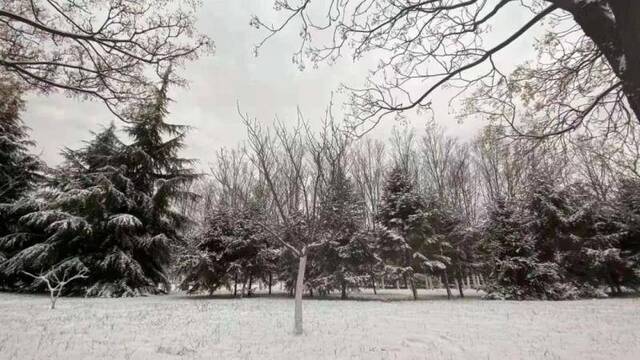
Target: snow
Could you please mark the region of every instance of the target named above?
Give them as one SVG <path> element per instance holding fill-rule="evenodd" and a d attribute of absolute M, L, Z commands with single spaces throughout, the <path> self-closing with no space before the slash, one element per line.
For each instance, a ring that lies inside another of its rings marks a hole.
<path fill-rule="evenodd" d="M 421 301 L 338 301 L 304 299 L 305 334 L 298 337 L 292 336 L 293 299 L 280 296 L 236 299 L 222 295 L 214 298 L 177 295 L 114 299 L 61 298 L 57 310 L 49 310 L 47 296 L 0 294 L 0 358 L 5 359 L 380 359 L 637 359 L 640 354 L 640 299 L 635 298 L 560 302 L 513 302 L 487 301 L 472 297 L 446 301 L 441 290 L 432 292 Z M 384 290 L 385 298 L 399 300 L 411 297 L 409 290 Z M 369 294 L 361 294 L 361 300 L 374 298 Z"/>

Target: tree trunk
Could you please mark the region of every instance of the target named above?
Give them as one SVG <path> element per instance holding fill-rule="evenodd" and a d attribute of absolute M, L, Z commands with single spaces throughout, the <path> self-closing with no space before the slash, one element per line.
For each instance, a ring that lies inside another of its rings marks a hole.
<path fill-rule="evenodd" d="M 635 116 L 637 121 L 640 121 L 640 7 L 637 0 L 582 1 L 566 0 L 547 0 L 556 4 L 561 8 L 571 13 L 574 19 L 584 32 L 596 45 L 605 57 L 615 74 L 622 82 L 623 91 Z"/>
<path fill-rule="evenodd" d="M 411 289 L 414 301 L 418 299 L 418 295 L 414 277 L 412 274 L 409 278 L 409 285 Z"/>
<path fill-rule="evenodd" d="M 234 275 L 234 297 L 237 296 L 237 286 L 238 276 L 237 271 Z"/>
<path fill-rule="evenodd" d="M 463 277 L 460 269 L 457 273 L 458 277 L 458 281 L 457 279 L 459 293 L 461 298 L 464 298 L 463 287 Z"/>
<path fill-rule="evenodd" d="M 302 303 L 302 299 L 304 284 L 304 278 L 306 267 L 307 255 L 303 254 L 299 259 L 299 264 L 296 283 L 295 301 L 294 324 L 294 335 L 301 335 L 303 332 L 303 324 Z"/>
<path fill-rule="evenodd" d="M 252 289 L 252 282 L 253 278 L 251 273 L 250 272 L 249 278 L 249 282 L 247 296 L 250 297 L 251 297 Z"/>
<path fill-rule="evenodd" d="M 347 298 L 346 283 L 347 282 L 343 280 L 341 286 L 341 298 L 342 300 L 346 300 Z"/>
<path fill-rule="evenodd" d="M 56 297 L 53 291 L 50 292 L 51 304 L 50 309 L 53 310 L 55 309 L 56 302 L 57 300 L 57 295 Z"/>
<path fill-rule="evenodd" d="M 374 295 L 377 295 L 376 284 L 375 274 L 374 276 L 372 273 L 371 277 L 373 289 Z"/>
<path fill-rule="evenodd" d="M 271 295 L 272 293 L 272 273 L 269 273 L 268 291 L 268 294 Z"/>
<path fill-rule="evenodd" d="M 637 0 L 610 0 L 610 6 L 614 13 L 625 57 L 625 61 L 621 70 L 624 91 L 631 106 L 636 115 L 637 120 L 640 121 L 640 7 Z"/>
<path fill-rule="evenodd" d="M 449 279 L 447 270 L 446 268 L 443 274 L 444 280 L 444 284 L 443 284 L 446 290 L 448 299 L 451 299 L 452 293 L 451 295 L 451 291 L 449 287 Z"/>

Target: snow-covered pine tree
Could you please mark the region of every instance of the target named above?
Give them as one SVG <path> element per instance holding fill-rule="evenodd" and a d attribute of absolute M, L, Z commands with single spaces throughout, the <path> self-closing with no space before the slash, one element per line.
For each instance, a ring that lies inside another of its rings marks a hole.
<path fill-rule="evenodd" d="M 621 180 L 617 189 L 617 193 L 613 201 L 613 205 L 618 215 L 618 219 L 622 222 L 626 230 L 626 234 L 620 238 L 619 247 L 621 253 L 620 255 L 625 261 L 624 266 L 616 268 L 612 276 L 619 281 L 621 286 L 622 285 L 637 289 L 640 288 L 640 180 L 637 178 L 626 178 Z"/>
<path fill-rule="evenodd" d="M 378 240 L 377 248 L 381 258 L 385 259 L 387 276 L 394 277 L 396 281 L 403 280 L 412 292 L 414 299 L 418 299 L 414 276 L 416 272 L 414 261 L 415 249 L 423 244 L 425 239 L 425 232 L 424 201 L 416 191 L 412 180 L 408 172 L 402 166 L 396 166 L 389 172 L 385 184 L 378 216 L 378 220 L 385 229 L 385 235 Z"/>
<path fill-rule="evenodd" d="M 131 180 L 135 189 L 147 197 L 149 212 L 140 215 L 145 218 L 147 225 L 147 231 L 158 234 L 166 234 L 174 246 L 182 245 L 178 229 L 190 221 L 173 208 L 174 201 L 179 198 L 192 200 L 198 198 L 196 194 L 188 190 L 188 185 L 201 176 L 193 170 L 194 160 L 182 158 L 178 155 L 185 145 L 185 137 L 189 127 L 184 125 L 166 123 L 166 118 L 168 114 L 167 107 L 170 100 L 167 92 L 171 74 L 168 70 L 164 75 L 161 86 L 153 89 L 154 95 L 148 103 L 141 104 L 134 108 L 130 115 L 131 122 L 125 129 L 132 141 L 125 149 L 127 175 Z"/>
<path fill-rule="evenodd" d="M 51 174 L 49 184 L 34 203 L 17 204 L 11 211 L 17 214 L 20 207 L 38 208 L 20 217 L 21 230 L 1 239 L 0 246 L 11 250 L 13 255 L 0 265 L 0 271 L 13 279 L 11 285 L 16 290 L 38 290 L 41 286 L 22 276 L 24 271 L 37 274 L 45 271 L 68 272 L 89 269 L 89 278 L 72 283 L 64 290 L 69 293 L 93 296 L 127 296 L 168 291 L 170 286 L 167 276 L 167 269 L 170 259 L 170 245 L 177 243 L 180 236 L 177 227 L 185 221 L 172 207 L 172 201 L 179 196 L 192 196 L 182 190 L 182 185 L 196 176 L 186 166 L 189 162 L 176 156 L 183 143 L 184 133 L 165 141 L 163 137 L 165 130 L 163 118 L 166 113 L 166 76 L 163 86 L 156 90 L 155 102 L 141 105 L 134 113 L 141 117 L 133 118 L 130 129 L 135 129 L 133 145 L 125 145 L 117 138 L 113 124 L 100 133 L 82 149 L 64 151 L 65 163 Z M 141 116 L 158 112 L 159 117 Z"/>
<path fill-rule="evenodd" d="M 568 215 L 571 211 L 566 195 L 546 173 L 540 172 L 531 176 L 525 198 L 521 200 L 517 209 L 499 198 L 489 211 L 489 218 L 485 226 L 485 237 L 483 244 L 491 271 L 486 290 L 489 298 L 524 299 L 537 299 L 560 300 L 577 298 L 580 292 L 573 282 L 569 281 L 561 262 L 567 241 L 571 237 L 568 222 Z"/>
<path fill-rule="evenodd" d="M 113 125 L 98 134 L 80 150 L 66 150 L 63 154 L 65 158 L 64 164 L 50 174 L 47 186 L 39 193 L 33 209 L 20 217 L 20 230 L 2 239 L 2 246 L 11 250 L 13 255 L 0 266 L 0 271 L 13 279 L 12 287 L 18 290 L 29 291 L 39 290 L 42 284 L 32 281 L 24 272 L 39 274 L 51 270 L 58 273 L 77 271 L 87 268 L 90 272 L 89 279 L 76 282 L 64 290 L 69 293 L 85 295 L 89 286 L 103 295 L 107 287 L 110 294 L 119 295 L 133 294 L 138 288 L 155 288 L 154 282 L 149 280 L 132 254 L 138 245 L 142 251 L 138 232 L 143 224 L 132 214 L 136 207 L 135 197 L 130 180 L 123 175 L 120 167 L 116 167 L 122 149 Z M 18 212 L 22 203 L 17 203 L 12 210 Z"/>
<path fill-rule="evenodd" d="M 232 283 L 236 294 L 238 284 L 244 287 L 261 278 L 267 278 L 266 272 L 273 269 L 268 268 L 268 264 L 275 260 L 263 231 L 254 220 L 261 215 L 252 209 L 234 209 L 223 206 L 219 206 L 207 216 L 202 230 L 195 236 L 193 248 L 178 259 L 177 271 L 183 278 L 180 288 L 189 292 L 207 291 L 211 293 L 223 286 L 230 288 Z"/>
<path fill-rule="evenodd" d="M 35 156 L 30 154 L 29 150 L 33 143 L 29 138 L 29 131 L 20 118 L 20 114 L 25 106 L 21 97 L 22 93 L 19 87 L 11 81 L 0 76 L 0 124 L 0 205 L 0 220 L 0 238 L 10 233 L 15 224 L 14 219 L 1 209 L 6 207 L 11 203 L 17 200 L 30 190 L 37 181 L 42 180 L 41 173 L 44 169 L 44 164 Z M 0 261 L 7 256 L 0 251 Z"/>
<path fill-rule="evenodd" d="M 565 277 L 577 287 L 579 297 L 598 297 L 605 296 L 603 289 L 608 286 L 613 294 L 621 293 L 621 285 L 624 281 L 624 273 L 628 266 L 628 261 L 624 259 L 620 248 L 621 240 L 626 237 L 628 231 L 615 209 L 607 202 L 599 202 L 584 184 L 576 183 L 563 189 L 567 199 L 569 211 L 565 224 L 568 228 L 569 234 L 562 239 L 560 265 L 565 271 Z"/>
<path fill-rule="evenodd" d="M 416 264 L 427 273 L 442 276 L 449 299 L 451 297 L 450 282 L 456 280 L 461 297 L 463 295 L 461 284 L 463 268 L 469 266 L 471 254 L 471 247 L 475 234 L 473 229 L 465 225 L 457 213 L 434 197 L 425 201 L 421 231 L 422 235 L 413 245 Z"/>
<path fill-rule="evenodd" d="M 8 80 L 0 77 L 0 120 L 0 203 L 9 203 L 16 200 L 32 187 L 35 182 L 41 178 L 40 174 L 43 164 L 36 156 L 29 154 L 29 148 L 34 144 L 29 138 L 29 130 L 22 122 L 20 114 L 24 107 L 20 89 L 14 84 Z"/>
<path fill-rule="evenodd" d="M 328 240 L 317 252 L 308 268 L 308 286 L 315 288 L 322 292 L 340 291 L 342 299 L 346 299 L 348 290 L 356 289 L 365 284 L 370 280 L 372 270 L 376 262 L 370 237 L 365 236 L 361 228 L 364 224 L 363 208 L 356 198 L 351 182 L 339 167 L 331 176 L 321 204 L 320 215 L 322 223 L 322 228 Z"/>
<path fill-rule="evenodd" d="M 488 272 L 487 282 L 485 289 L 488 298 L 497 299 L 523 299 L 532 296 L 530 289 L 532 286 L 529 275 L 537 265 L 538 261 L 536 257 L 535 246 L 532 238 L 526 236 L 523 220 L 516 204 L 501 197 L 496 197 L 493 203 L 488 206 L 487 218 L 483 225 L 483 234 L 479 249 L 484 259 L 484 263 Z"/>
<path fill-rule="evenodd" d="M 618 221 L 614 210 L 607 205 L 593 201 L 586 187 L 578 183 L 563 187 L 557 187 L 550 177 L 542 173 L 532 177 L 527 195 L 518 206 L 500 199 L 489 209 L 489 216 L 484 228 L 484 236 L 481 248 L 486 257 L 486 262 L 491 272 L 486 289 L 490 298 L 527 299 L 544 299 L 557 300 L 599 296 L 604 296 L 603 287 L 607 285 L 614 289 L 619 288 L 618 270 L 625 267 L 625 262 L 618 247 L 621 239 L 626 233 L 624 226 Z"/>

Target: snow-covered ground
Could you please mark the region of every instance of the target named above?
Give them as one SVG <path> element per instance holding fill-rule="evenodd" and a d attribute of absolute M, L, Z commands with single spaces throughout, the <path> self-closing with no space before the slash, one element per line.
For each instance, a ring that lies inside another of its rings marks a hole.
<path fill-rule="evenodd" d="M 304 299 L 305 336 L 292 337 L 293 300 L 285 297 L 263 297 L 242 299 L 194 297 L 178 295 L 121 299 L 60 299 L 56 310 L 49 310 L 48 297 L 10 294 L 0 294 L 0 359 L 456 359 L 640 359 L 640 298 L 559 302 L 511 302 L 483 301 L 473 297 L 446 301 L 440 292 L 429 292 L 422 301 L 349 301 Z M 386 290 L 384 296 L 395 299 L 408 298 L 407 290 Z"/>

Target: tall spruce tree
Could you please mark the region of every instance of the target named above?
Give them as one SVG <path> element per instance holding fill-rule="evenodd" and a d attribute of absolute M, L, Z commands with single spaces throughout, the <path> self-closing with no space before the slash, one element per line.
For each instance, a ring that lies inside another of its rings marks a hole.
<path fill-rule="evenodd" d="M 61 275 L 86 269 L 90 272 L 88 278 L 71 284 L 64 289 L 67 293 L 94 296 L 127 296 L 168 291 L 170 286 L 167 274 L 172 245 L 180 237 L 177 226 L 184 221 L 172 208 L 172 202 L 177 196 L 190 196 L 182 190 L 182 186 L 196 176 L 185 166 L 188 162 L 177 157 L 177 152 L 182 146 L 184 132 L 165 141 L 163 134 L 177 128 L 163 125 L 167 102 L 166 79 L 157 91 L 154 101 L 141 105 L 134 113 L 129 130 L 133 135 L 133 145 L 126 145 L 118 139 L 113 124 L 99 133 L 80 150 L 67 150 L 63 153 L 65 160 L 64 164 L 53 172 L 47 185 L 35 200 L 19 202 L 7 210 L 9 214 L 19 217 L 20 229 L 0 240 L 0 247 L 10 252 L 10 257 L 0 265 L 0 272 L 8 276 L 7 286 L 15 290 L 37 291 L 42 289 L 43 284 L 27 276 L 24 272 L 35 273 L 50 272 Z"/>
<path fill-rule="evenodd" d="M 0 216 L 0 239 L 16 230 L 16 216 L 10 212 L 11 204 L 27 194 L 42 177 L 44 165 L 37 157 L 29 153 L 29 149 L 33 146 L 33 142 L 29 139 L 29 130 L 21 120 L 20 115 L 24 108 L 21 89 L 13 82 L 0 76 Z M 0 247 L 0 263 L 6 259 L 8 254 Z M 4 277 L 0 273 L 0 287 L 4 281 Z"/>
<path fill-rule="evenodd" d="M 397 281 L 402 279 L 412 292 L 414 299 L 418 299 L 414 276 L 417 270 L 414 264 L 415 250 L 424 244 L 424 226 L 426 225 L 424 215 L 425 203 L 415 189 L 414 183 L 405 168 L 398 166 L 391 170 L 387 177 L 382 198 L 378 219 L 386 229 L 385 235 L 380 238 L 377 247 L 382 258 L 386 259 L 387 271 Z"/>
<path fill-rule="evenodd" d="M 622 279 L 620 270 L 626 267 L 626 260 L 621 256 L 620 241 L 627 233 L 614 210 L 606 204 L 595 202 L 586 187 L 579 183 L 560 187 L 546 174 L 539 174 L 531 179 L 528 193 L 518 206 L 500 199 L 490 208 L 480 249 L 485 255 L 490 273 L 486 291 L 491 298 L 526 299 L 544 299 L 557 300 L 604 296 L 603 287 L 609 285 L 614 293 L 619 290 Z"/>
<path fill-rule="evenodd" d="M 356 198 L 352 183 L 346 176 L 340 167 L 332 174 L 321 205 L 320 214 L 323 224 L 322 228 L 329 240 L 318 251 L 309 268 L 308 282 L 310 287 L 317 288 L 322 292 L 340 291 L 342 299 L 346 299 L 348 290 L 357 288 L 368 283 L 372 270 L 376 263 L 373 251 L 373 244 L 362 231 L 363 217 L 363 208 Z"/>
<path fill-rule="evenodd" d="M 623 223 L 627 232 L 620 240 L 620 246 L 621 256 L 625 261 L 625 267 L 619 267 L 614 271 L 614 275 L 621 279 L 623 284 L 636 289 L 640 288 L 640 180 L 636 178 L 627 178 L 620 181 L 614 203 L 620 219 Z"/>
<path fill-rule="evenodd" d="M 0 120 L 0 204 L 6 204 L 15 201 L 32 189 L 35 182 L 41 179 L 42 163 L 36 156 L 30 154 L 29 149 L 35 144 L 29 138 L 29 130 L 21 120 L 20 115 L 24 108 L 24 103 L 21 97 L 22 93 L 19 87 L 9 80 L 0 77 Z M 3 220 L 0 224 L 0 236 L 5 235 L 8 230 Z"/>

